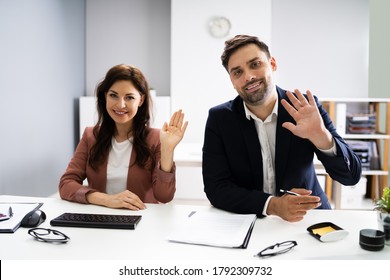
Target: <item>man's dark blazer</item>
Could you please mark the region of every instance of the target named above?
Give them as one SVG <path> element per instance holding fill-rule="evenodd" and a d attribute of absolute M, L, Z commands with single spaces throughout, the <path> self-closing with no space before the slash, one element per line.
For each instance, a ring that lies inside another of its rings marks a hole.
<path fill-rule="evenodd" d="M 263 167 L 261 149 L 254 121 L 246 118 L 243 101 L 239 95 L 235 99 L 210 109 L 206 125 L 203 149 L 202 169 L 205 193 L 212 204 L 218 208 L 237 213 L 254 213 L 261 217 L 265 203 L 270 194 L 263 193 Z M 286 91 L 276 86 L 278 95 L 278 112 L 275 149 L 275 167 L 276 189 L 277 195 L 280 195 L 280 189 L 304 188 L 312 190 L 312 195 L 320 196 L 322 204 L 319 208 L 330 209 L 330 204 L 328 198 L 320 186 L 314 169 L 313 158 L 315 153 L 324 166 L 328 174 L 335 180 L 344 185 L 354 185 L 361 179 L 361 161 L 338 134 L 327 113 L 315 98 L 319 111 L 326 127 L 333 136 L 337 149 L 337 156 L 328 156 L 321 152 L 308 140 L 295 136 L 288 130 L 282 127 L 282 123 L 287 122 L 296 123 L 280 103 L 283 98 L 287 100 Z"/>

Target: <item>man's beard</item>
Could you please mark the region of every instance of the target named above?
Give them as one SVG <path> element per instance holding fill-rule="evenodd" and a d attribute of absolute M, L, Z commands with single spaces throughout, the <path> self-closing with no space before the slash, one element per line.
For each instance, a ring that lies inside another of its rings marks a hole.
<path fill-rule="evenodd" d="M 254 82 L 261 82 L 260 87 L 260 88 L 253 92 L 246 92 L 248 91 L 244 88 L 247 88 L 250 84 L 245 85 L 240 93 L 241 98 L 249 105 L 258 105 L 263 103 L 271 91 L 270 86 L 267 79 L 261 79 Z"/>

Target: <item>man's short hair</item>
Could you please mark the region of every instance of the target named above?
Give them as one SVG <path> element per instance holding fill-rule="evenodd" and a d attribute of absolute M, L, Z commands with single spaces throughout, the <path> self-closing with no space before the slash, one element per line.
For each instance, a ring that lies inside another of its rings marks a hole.
<path fill-rule="evenodd" d="M 262 51 L 266 54 L 269 59 L 271 56 L 268 46 L 263 42 L 258 39 L 258 37 L 246 35 L 236 35 L 236 36 L 226 41 L 225 42 L 225 46 L 223 54 L 221 56 L 222 64 L 227 71 L 228 71 L 228 63 L 232 54 L 240 48 L 249 44 L 253 44 L 257 45 L 260 49 Z"/>

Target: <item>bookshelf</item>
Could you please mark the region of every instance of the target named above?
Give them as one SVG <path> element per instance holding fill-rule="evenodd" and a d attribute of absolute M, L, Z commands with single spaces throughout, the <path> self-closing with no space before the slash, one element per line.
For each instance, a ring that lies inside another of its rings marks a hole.
<path fill-rule="evenodd" d="M 369 142 L 377 149 L 377 164 L 372 164 L 364 167 L 361 176 L 367 178 L 367 189 L 366 197 L 373 199 L 377 199 L 382 193 L 383 188 L 388 185 L 389 167 L 390 124 L 390 99 L 384 98 L 325 98 L 323 99 L 319 98 L 320 102 L 329 114 L 339 134 L 348 142 L 357 142 L 362 141 L 362 143 Z M 368 133 L 349 133 L 352 129 L 348 124 L 347 117 L 352 116 L 374 116 L 375 120 L 374 126 L 371 131 L 361 129 Z M 334 185 L 332 180 L 321 167 L 316 169 L 317 174 L 326 175 L 325 191 L 328 197 L 332 200 L 332 194 Z M 372 155 L 372 149 L 370 155 L 371 159 L 376 159 Z M 376 168 L 370 168 L 376 165 Z"/>

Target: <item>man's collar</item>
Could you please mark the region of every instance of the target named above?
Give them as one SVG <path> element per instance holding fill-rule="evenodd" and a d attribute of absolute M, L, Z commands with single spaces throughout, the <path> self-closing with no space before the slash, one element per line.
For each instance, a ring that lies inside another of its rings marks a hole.
<path fill-rule="evenodd" d="M 253 114 L 247 106 L 245 102 L 243 102 L 245 114 L 247 119 L 250 120 L 251 116 L 254 119 L 260 119 L 254 114 Z M 278 114 L 278 101 L 279 97 L 277 93 L 276 97 L 276 101 L 274 105 L 273 109 L 270 115 L 274 115 L 273 114 L 277 116 Z"/>

